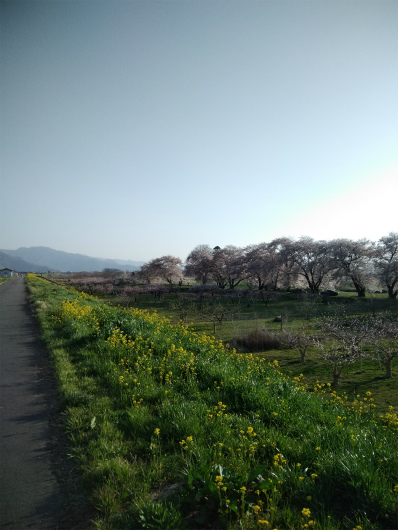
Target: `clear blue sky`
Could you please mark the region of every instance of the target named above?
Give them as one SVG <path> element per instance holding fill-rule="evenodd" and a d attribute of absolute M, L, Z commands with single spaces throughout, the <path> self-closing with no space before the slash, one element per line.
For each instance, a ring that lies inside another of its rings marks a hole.
<path fill-rule="evenodd" d="M 398 3 L 394 0 L 328 1 L 281 0 L 113 1 L 102 0 L 28 1 L 1 1 L 1 209 L 0 248 L 41 245 L 97 257 L 148 260 L 168 253 L 184 260 L 197 244 L 246 246 L 284 236 L 330 239 L 340 237 L 377 239 L 398 228 Z"/>

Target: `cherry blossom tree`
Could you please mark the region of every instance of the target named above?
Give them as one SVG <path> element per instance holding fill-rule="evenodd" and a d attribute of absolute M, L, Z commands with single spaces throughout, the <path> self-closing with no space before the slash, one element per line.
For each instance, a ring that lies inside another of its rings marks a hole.
<path fill-rule="evenodd" d="M 374 244 L 366 239 L 355 241 L 347 239 L 338 239 L 330 242 L 331 249 L 336 268 L 336 272 L 335 276 L 341 278 L 351 280 L 358 294 L 358 297 L 365 297 L 367 288 L 372 278 L 372 259 L 374 255 Z"/>
<path fill-rule="evenodd" d="M 302 237 L 296 242 L 291 244 L 293 251 L 293 258 L 298 275 L 304 279 L 312 293 L 318 293 L 321 287 L 325 287 L 330 280 L 331 273 L 336 268 L 331 258 L 331 248 L 328 242 L 324 241 L 315 241 L 311 238 L 307 237 Z"/>
<path fill-rule="evenodd" d="M 142 288 L 138 286 L 134 286 L 128 285 L 126 286 L 125 286 L 120 296 L 120 301 L 126 305 L 128 307 L 131 303 L 132 302 L 136 303 L 138 299 L 138 297 L 142 292 Z"/>
<path fill-rule="evenodd" d="M 168 284 L 179 283 L 183 277 L 182 270 L 182 262 L 180 258 L 167 255 L 150 261 L 142 266 L 140 273 L 143 279 L 149 284 L 156 280 L 165 280 Z"/>
<path fill-rule="evenodd" d="M 165 286 L 161 285 L 152 285 L 147 287 L 145 292 L 154 296 L 154 300 L 158 301 L 162 300 L 163 296 L 167 293 L 167 289 Z"/>
<path fill-rule="evenodd" d="M 212 277 L 212 266 L 213 252 L 209 245 L 199 245 L 194 248 L 188 256 L 186 260 L 184 271 L 185 276 L 194 277 L 196 281 L 207 284 Z"/>
<path fill-rule="evenodd" d="M 285 237 L 275 239 L 268 244 L 269 250 L 275 254 L 279 266 L 278 270 L 277 277 L 274 283 L 274 289 L 279 285 L 289 291 L 291 287 L 298 278 L 297 269 L 295 262 L 295 251 L 294 242 L 292 239 Z"/>
<path fill-rule="evenodd" d="M 246 264 L 243 249 L 230 245 L 229 245 L 224 248 L 217 248 L 214 250 L 212 262 L 212 275 L 218 286 L 223 289 L 228 285 L 230 289 L 233 289 L 246 278 Z"/>
<path fill-rule="evenodd" d="M 398 233 L 391 232 L 389 235 L 381 238 L 378 243 L 375 252 L 375 265 L 376 271 L 381 283 L 387 287 L 389 298 L 396 299 L 398 292 Z"/>
<path fill-rule="evenodd" d="M 281 260 L 275 248 L 266 243 L 262 243 L 257 245 L 252 245 L 244 249 L 245 258 L 247 273 L 247 278 L 249 283 L 257 286 L 258 290 L 269 289 L 276 289 L 281 268 Z"/>

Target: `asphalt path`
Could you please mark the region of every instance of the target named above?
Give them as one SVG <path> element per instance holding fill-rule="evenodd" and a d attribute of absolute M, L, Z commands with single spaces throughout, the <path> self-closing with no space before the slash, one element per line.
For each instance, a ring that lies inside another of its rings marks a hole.
<path fill-rule="evenodd" d="M 60 481 L 60 475 L 68 475 L 71 471 L 58 463 L 67 460 L 62 448 L 60 429 L 54 425 L 54 416 L 60 413 L 57 407 L 56 386 L 48 356 L 39 342 L 39 331 L 27 300 L 27 290 L 23 277 L 11 279 L 0 286 L 0 526 L 2 530 L 26 530 L 30 529 L 51 530 L 89 528 L 87 518 L 72 512 L 81 510 L 70 498 L 67 489 L 68 480 Z"/>

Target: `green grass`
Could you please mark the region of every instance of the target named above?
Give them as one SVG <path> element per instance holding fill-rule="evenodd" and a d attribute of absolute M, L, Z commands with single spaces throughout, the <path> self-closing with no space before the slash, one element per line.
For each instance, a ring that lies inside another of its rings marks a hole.
<path fill-rule="evenodd" d="M 284 293 L 271 300 L 266 304 L 260 300 L 250 302 L 246 300 L 225 302 L 231 307 L 232 317 L 216 327 L 215 337 L 226 343 L 232 343 L 234 338 L 242 337 L 257 329 L 266 330 L 278 335 L 282 329 L 300 329 L 303 325 L 314 333 L 314 319 L 335 312 L 337 308 L 343 308 L 348 315 L 370 315 L 388 311 L 398 312 L 398 302 L 387 298 L 386 294 L 373 293 L 364 298 L 358 298 L 356 291 L 341 292 L 339 297 L 327 298 L 316 297 L 312 300 L 306 297 Z M 398 408 L 398 358 L 393 361 L 394 378 L 387 381 L 384 377 L 385 369 L 380 363 L 367 359 L 361 359 L 343 370 L 339 387 L 334 390 L 340 395 L 346 395 L 351 399 L 359 393 L 364 395 L 367 391 L 371 391 L 381 412 L 386 412 L 391 405 Z M 297 351 L 286 349 L 272 350 L 256 354 L 272 361 L 277 359 L 283 373 L 292 377 L 304 374 L 304 381 L 311 389 L 318 381 L 324 385 L 332 381 L 330 366 L 320 359 L 313 347 L 309 352 L 305 363 L 300 363 L 300 356 Z M 168 317 L 173 324 L 179 322 L 179 314 L 172 306 L 181 294 L 165 294 L 160 301 L 155 301 L 153 296 L 148 294 L 140 294 L 136 306 L 149 311 L 156 311 L 161 316 Z M 204 321 L 194 312 L 188 311 L 186 320 L 195 332 L 213 335 L 214 328 L 212 323 Z M 103 299 L 110 303 L 117 303 L 117 298 L 108 296 Z M 274 322 L 274 318 L 280 314 L 283 318 L 283 324 Z"/>
<path fill-rule="evenodd" d="M 398 364 L 395 358 L 395 373 L 392 379 L 384 379 L 384 369 L 376 362 L 369 360 L 358 361 L 346 367 L 342 373 L 340 385 L 333 390 L 340 396 L 347 396 L 347 400 L 354 400 L 359 393 L 364 398 L 367 391 L 371 393 L 377 405 L 377 410 L 382 413 L 388 412 L 390 405 L 398 410 Z M 303 374 L 301 380 L 311 392 L 318 383 L 325 386 L 332 381 L 329 365 L 320 359 L 313 348 L 307 355 L 304 363 L 300 362 L 300 354 L 292 350 L 271 350 L 259 355 L 269 360 L 276 359 L 279 363 L 280 371 L 293 378 Z"/>
<path fill-rule="evenodd" d="M 64 412 L 65 428 L 69 435 L 72 455 L 80 464 L 87 493 L 98 512 L 96 528 L 129 530 L 137 528 L 182 529 L 209 528 L 246 529 L 267 528 L 288 529 L 317 528 L 325 530 L 351 530 L 360 526 L 365 530 L 391 529 L 397 527 L 398 493 L 397 416 L 392 410 L 380 415 L 367 394 L 352 402 L 319 385 L 311 392 L 297 379 L 291 379 L 281 370 L 293 371 L 296 360 L 279 351 L 265 354 L 236 354 L 219 340 L 168 322 L 148 312 L 114 307 L 31 277 L 28 282 L 43 332 L 43 338 L 52 356 Z M 312 353 L 299 370 L 314 373 L 322 366 L 314 367 Z M 282 370 L 272 359 L 281 354 Z"/>
<path fill-rule="evenodd" d="M 7 281 L 12 279 L 14 277 L 4 277 L 0 278 L 0 286 L 3 282 L 4 283 Z"/>

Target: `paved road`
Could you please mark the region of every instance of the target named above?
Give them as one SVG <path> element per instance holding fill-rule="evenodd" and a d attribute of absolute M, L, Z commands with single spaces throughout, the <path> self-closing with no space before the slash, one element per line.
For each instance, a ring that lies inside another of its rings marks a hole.
<path fill-rule="evenodd" d="M 6 282 L 0 286 L 0 526 L 2 530 L 56 530 L 88 527 L 77 523 L 70 515 L 70 502 L 54 472 L 57 466 L 56 449 L 57 428 L 51 423 L 56 405 L 55 383 L 50 370 L 48 357 L 38 342 L 38 330 L 27 303 L 27 291 L 23 278 L 16 278 Z"/>

